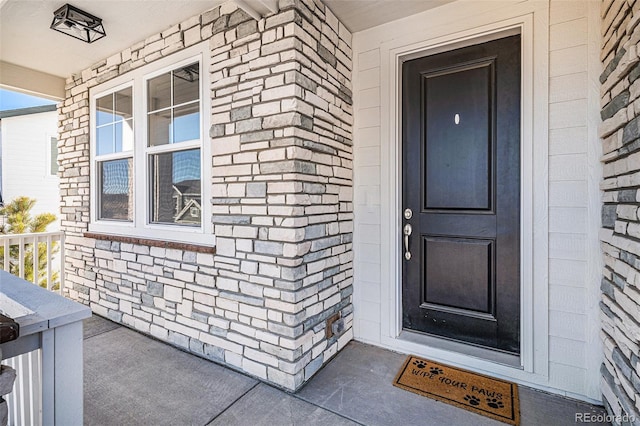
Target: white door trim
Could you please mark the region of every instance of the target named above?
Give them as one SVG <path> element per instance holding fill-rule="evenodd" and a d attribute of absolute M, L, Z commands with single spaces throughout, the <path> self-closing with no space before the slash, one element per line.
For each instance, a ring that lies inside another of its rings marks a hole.
<path fill-rule="evenodd" d="M 507 6 L 488 13 L 479 5 L 465 4 L 465 8 L 478 8 L 475 18 L 472 10 L 468 18 L 457 21 L 450 16 L 452 25 L 431 27 L 425 24 L 420 31 L 380 44 L 381 70 L 381 159 L 381 208 L 381 300 L 381 345 L 403 352 L 415 354 L 518 381 L 545 387 L 548 375 L 548 120 L 548 2 L 508 2 Z M 400 65 L 403 60 L 475 43 L 515 32 L 522 33 L 521 223 L 521 342 L 521 369 L 463 354 L 427 346 L 401 338 L 401 248 L 400 244 L 401 214 L 401 78 Z M 455 14 L 455 8 L 439 10 L 439 22 L 448 22 L 445 13 Z"/>

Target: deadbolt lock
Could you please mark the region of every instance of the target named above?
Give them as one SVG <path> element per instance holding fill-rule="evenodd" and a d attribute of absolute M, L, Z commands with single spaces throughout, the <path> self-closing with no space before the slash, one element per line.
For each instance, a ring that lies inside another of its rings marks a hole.
<path fill-rule="evenodd" d="M 404 211 L 404 218 L 407 220 L 411 219 L 413 214 L 411 209 L 410 208 L 406 208 Z"/>

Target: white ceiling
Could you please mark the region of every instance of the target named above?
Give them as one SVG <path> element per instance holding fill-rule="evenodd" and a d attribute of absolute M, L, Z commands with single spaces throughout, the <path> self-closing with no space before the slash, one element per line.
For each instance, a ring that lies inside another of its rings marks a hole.
<path fill-rule="evenodd" d="M 91 44 L 86 43 L 50 29 L 54 11 L 64 4 L 67 0 L 0 0 L 0 62 L 13 64 L 65 78 L 148 37 L 193 16 L 217 6 L 226 0 L 68 0 L 75 6 L 103 19 L 107 36 Z M 355 32 L 439 6 L 453 0 L 323 0 L 350 31 Z M 260 8 L 260 0 L 242 0 L 250 5 L 253 1 Z"/>
<path fill-rule="evenodd" d="M 455 0 L 322 0 L 349 30 L 353 33 L 360 31 L 425 11 L 453 1 Z"/>

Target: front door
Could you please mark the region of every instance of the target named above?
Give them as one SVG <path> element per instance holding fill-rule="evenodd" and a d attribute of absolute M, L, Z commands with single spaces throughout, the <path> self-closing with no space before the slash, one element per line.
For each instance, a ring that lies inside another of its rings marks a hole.
<path fill-rule="evenodd" d="M 403 146 L 403 284 L 403 329 L 435 335 L 516 354 L 520 351 L 520 35 L 408 61 L 403 64 L 402 98 Z"/>

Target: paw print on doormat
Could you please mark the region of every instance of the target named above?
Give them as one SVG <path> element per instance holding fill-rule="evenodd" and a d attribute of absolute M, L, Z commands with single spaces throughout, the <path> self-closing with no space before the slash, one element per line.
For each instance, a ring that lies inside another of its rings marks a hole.
<path fill-rule="evenodd" d="M 435 367 L 431 367 L 430 372 L 431 374 L 438 375 L 443 373 L 444 372 L 441 368 Z"/>
<path fill-rule="evenodd" d="M 495 398 L 487 398 L 486 401 L 488 406 L 495 409 L 500 408 L 504 408 L 504 405 L 502 401 L 498 400 Z"/>
<path fill-rule="evenodd" d="M 426 368 L 427 364 L 423 361 L 421 360 L 417 360 L 416 358 L 413 363 L 416 367 L 422 369 Z"/>
<path fill-rule="evenodd" d="M 465 395 L 464 400 L 468 402 L 470 405 L 477 406 L 480 404 L 480 399 L 475 396 L 471 395 Z"/>

